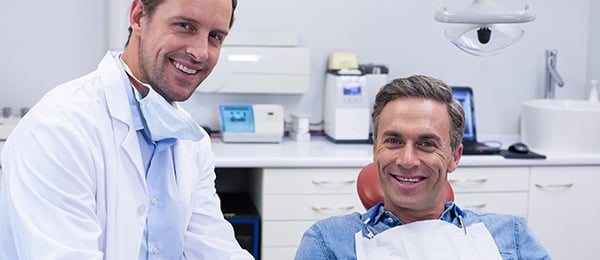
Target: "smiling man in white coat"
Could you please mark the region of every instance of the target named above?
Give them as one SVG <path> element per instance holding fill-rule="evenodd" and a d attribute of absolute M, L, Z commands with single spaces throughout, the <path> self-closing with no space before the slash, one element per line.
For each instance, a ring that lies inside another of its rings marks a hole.
<path fill-rule="evenodd" d="M 56 87 L 44 96 L 19 123 L 5 143 L 2 156 L 3 179 L 0 191 L 0 259 L 111 259 L 252 259 L 251 255 L 240 247 L 235 239 L 232 227 L 223 217 L 215 187 L 214 159 L 208 135 L 176 102 L 188 99 L 217 63 L 222 43 L 232 25 L 237 0 L 133 0 L 130 11 L 130 37 L 123 53 L 108 52 L 94 72 Z"/>

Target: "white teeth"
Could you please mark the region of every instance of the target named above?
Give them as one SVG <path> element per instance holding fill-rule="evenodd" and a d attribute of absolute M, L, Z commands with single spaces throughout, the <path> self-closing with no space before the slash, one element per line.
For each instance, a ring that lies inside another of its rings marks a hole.
<path fill-rule="evenodd" d="M 403 182 L 416 183 L 419 181 L 419 178 L 404 178 L 406 177 L 395 176 L 396 179 Z"/>
<path fill-rule="evenodd" d="M 176 66 L 175 67 L 184 72 L 188 74 L 193 74 L 197 73 L 197 70 L 195 70 L 188 68 L 181 64 L 176 62 L 174 62 L 172 63 Z"/>

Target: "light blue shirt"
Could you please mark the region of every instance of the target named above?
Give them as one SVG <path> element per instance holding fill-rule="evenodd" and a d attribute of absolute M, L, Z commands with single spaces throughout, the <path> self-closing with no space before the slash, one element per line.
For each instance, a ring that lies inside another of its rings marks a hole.
<path fill-rule="evenodd" d="M 362 231 L 364 237 L 367 237 L 367 232 L 364 224 L 365 220 L 375 213 L 374 219 L 367 224 L 370 230 L 376 235 L 388 229 L 403 224 L 400 220 L 389 211 L 385 211 L 383 207 L 376 205 L 363 214 L 357 212 L 340 216 L 330 217 L 319 221 L 312 225 L 304 234 L 295 256 L 296 260 L 345 259 L 356 259 L 355 240 L 355 233 Z M 493 237 L 500 254 L 504 260 L 513 259 L 524 259 L 528 260 L 545 259 L 551 259 L 547 252 L 526 225 L 526 221 L 523 217 L 486 213 L 478 213 L 464 209 L 463 219 L 466 227 L 482 221 Z M 460 227 L 457 207 L 450 201 L 440 219 L 454 224 Z"/>
<path fill-rule="evenodd" d="M 181 231 L 180 216 L 182 213 L 174 165 L 173 150 L 173 146 L 177 140 L 173 138 L 165 139 L 155 142 L 151 139 L 146 131 L 137 102 L 130 90 L 129 95 L 130 107 L 141 150 L 143 164 L 145 170 L 148 193 L 148 212 L 139 255 L 139 260 L 160 259 L 178 259 L 182 258 L 183 250 L 183 239 L 184 235 Z"/>

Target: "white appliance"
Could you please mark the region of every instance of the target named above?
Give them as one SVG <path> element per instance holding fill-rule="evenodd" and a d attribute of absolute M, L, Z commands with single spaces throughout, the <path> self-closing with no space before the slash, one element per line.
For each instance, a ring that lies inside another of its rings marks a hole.
<path fill-rule="evenodd" d="M 222 138 L 223 142 L 246 142 L 250 143 L 261 142 L 269 142 L 276 143 L 281 142 L 284 134 L 284 121 L 283 108 L 281 105 L 269 104 L 256 104 L 252 105 L 220 105 L 219 109 L 220 113 L 220 119 Z"/>
<path fill-rule="evenodd" d="M 370 122 L 369 107 L 369 95 L 366 84 L 366 78 L 364 74 L 358 67 L 355 54 L 349 53 L 331 53 L 329 60 L 329 67 L 326 77 L 326 82 L 324 98 L 324 128 L 325 134 L 328 138 L 337 143 L 366 143 L 369 139 L 369 126 Z"/>
<path fill-rule="evenodd" d="M 308 48 L 297 46 L 297 35 L 292 33 L 247 33 L 235 32 L 228 36 L 222 48 L 218 63 L 204 82 L 197 88 L 197 92 L 211 93 L 274 94 L 304 94 L 310 87 L 310 53 Z"/>
<path fill-rule="evenodd" d="M 366 74 L 365 75 L 367 83 L 367 92 L 369 112 L 369 133 L 372 134 L 373 130 L 371 115 L 373 111 L 374 102 L 377 94 L 380 89 L 389 81 L 388 76 L 389 71 L 387 66 L 379 64 L 361 64 L 360 67 L 361 71 Z"/>

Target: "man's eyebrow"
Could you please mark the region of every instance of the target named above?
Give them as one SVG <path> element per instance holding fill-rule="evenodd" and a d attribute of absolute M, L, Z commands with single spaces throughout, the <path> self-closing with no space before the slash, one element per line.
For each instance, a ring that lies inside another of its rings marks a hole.
<path fill-rule="evenodd" d="M 387 130 L 382 133 L 383 136 L 391 136 L 400 137 L 403 135 L 399 132 L 394 130 Z"/>
<path fill-rule="evenodd" d="M 175 16 L 170 19 L 170 20 L 174 22 L 181 22 L 181 21 L 185 22 L 195 25 L 197 25 L 201 23 L 196 20 L 186 16 Z M 226 36 L 229 34 L 229 28 L 225 28 L 227 29 L 214 29 L 210 30 L 213 31 L 223 35 Z"/>
<path fill-rule="evenodd" d="M 438 141 L 438 142 L 442 140 L 441 137 L 435 134 L 431 133 L 424 133 L 419 135 L 419 139 L 424 140 L 422 139 L 433 140 Z"/>

